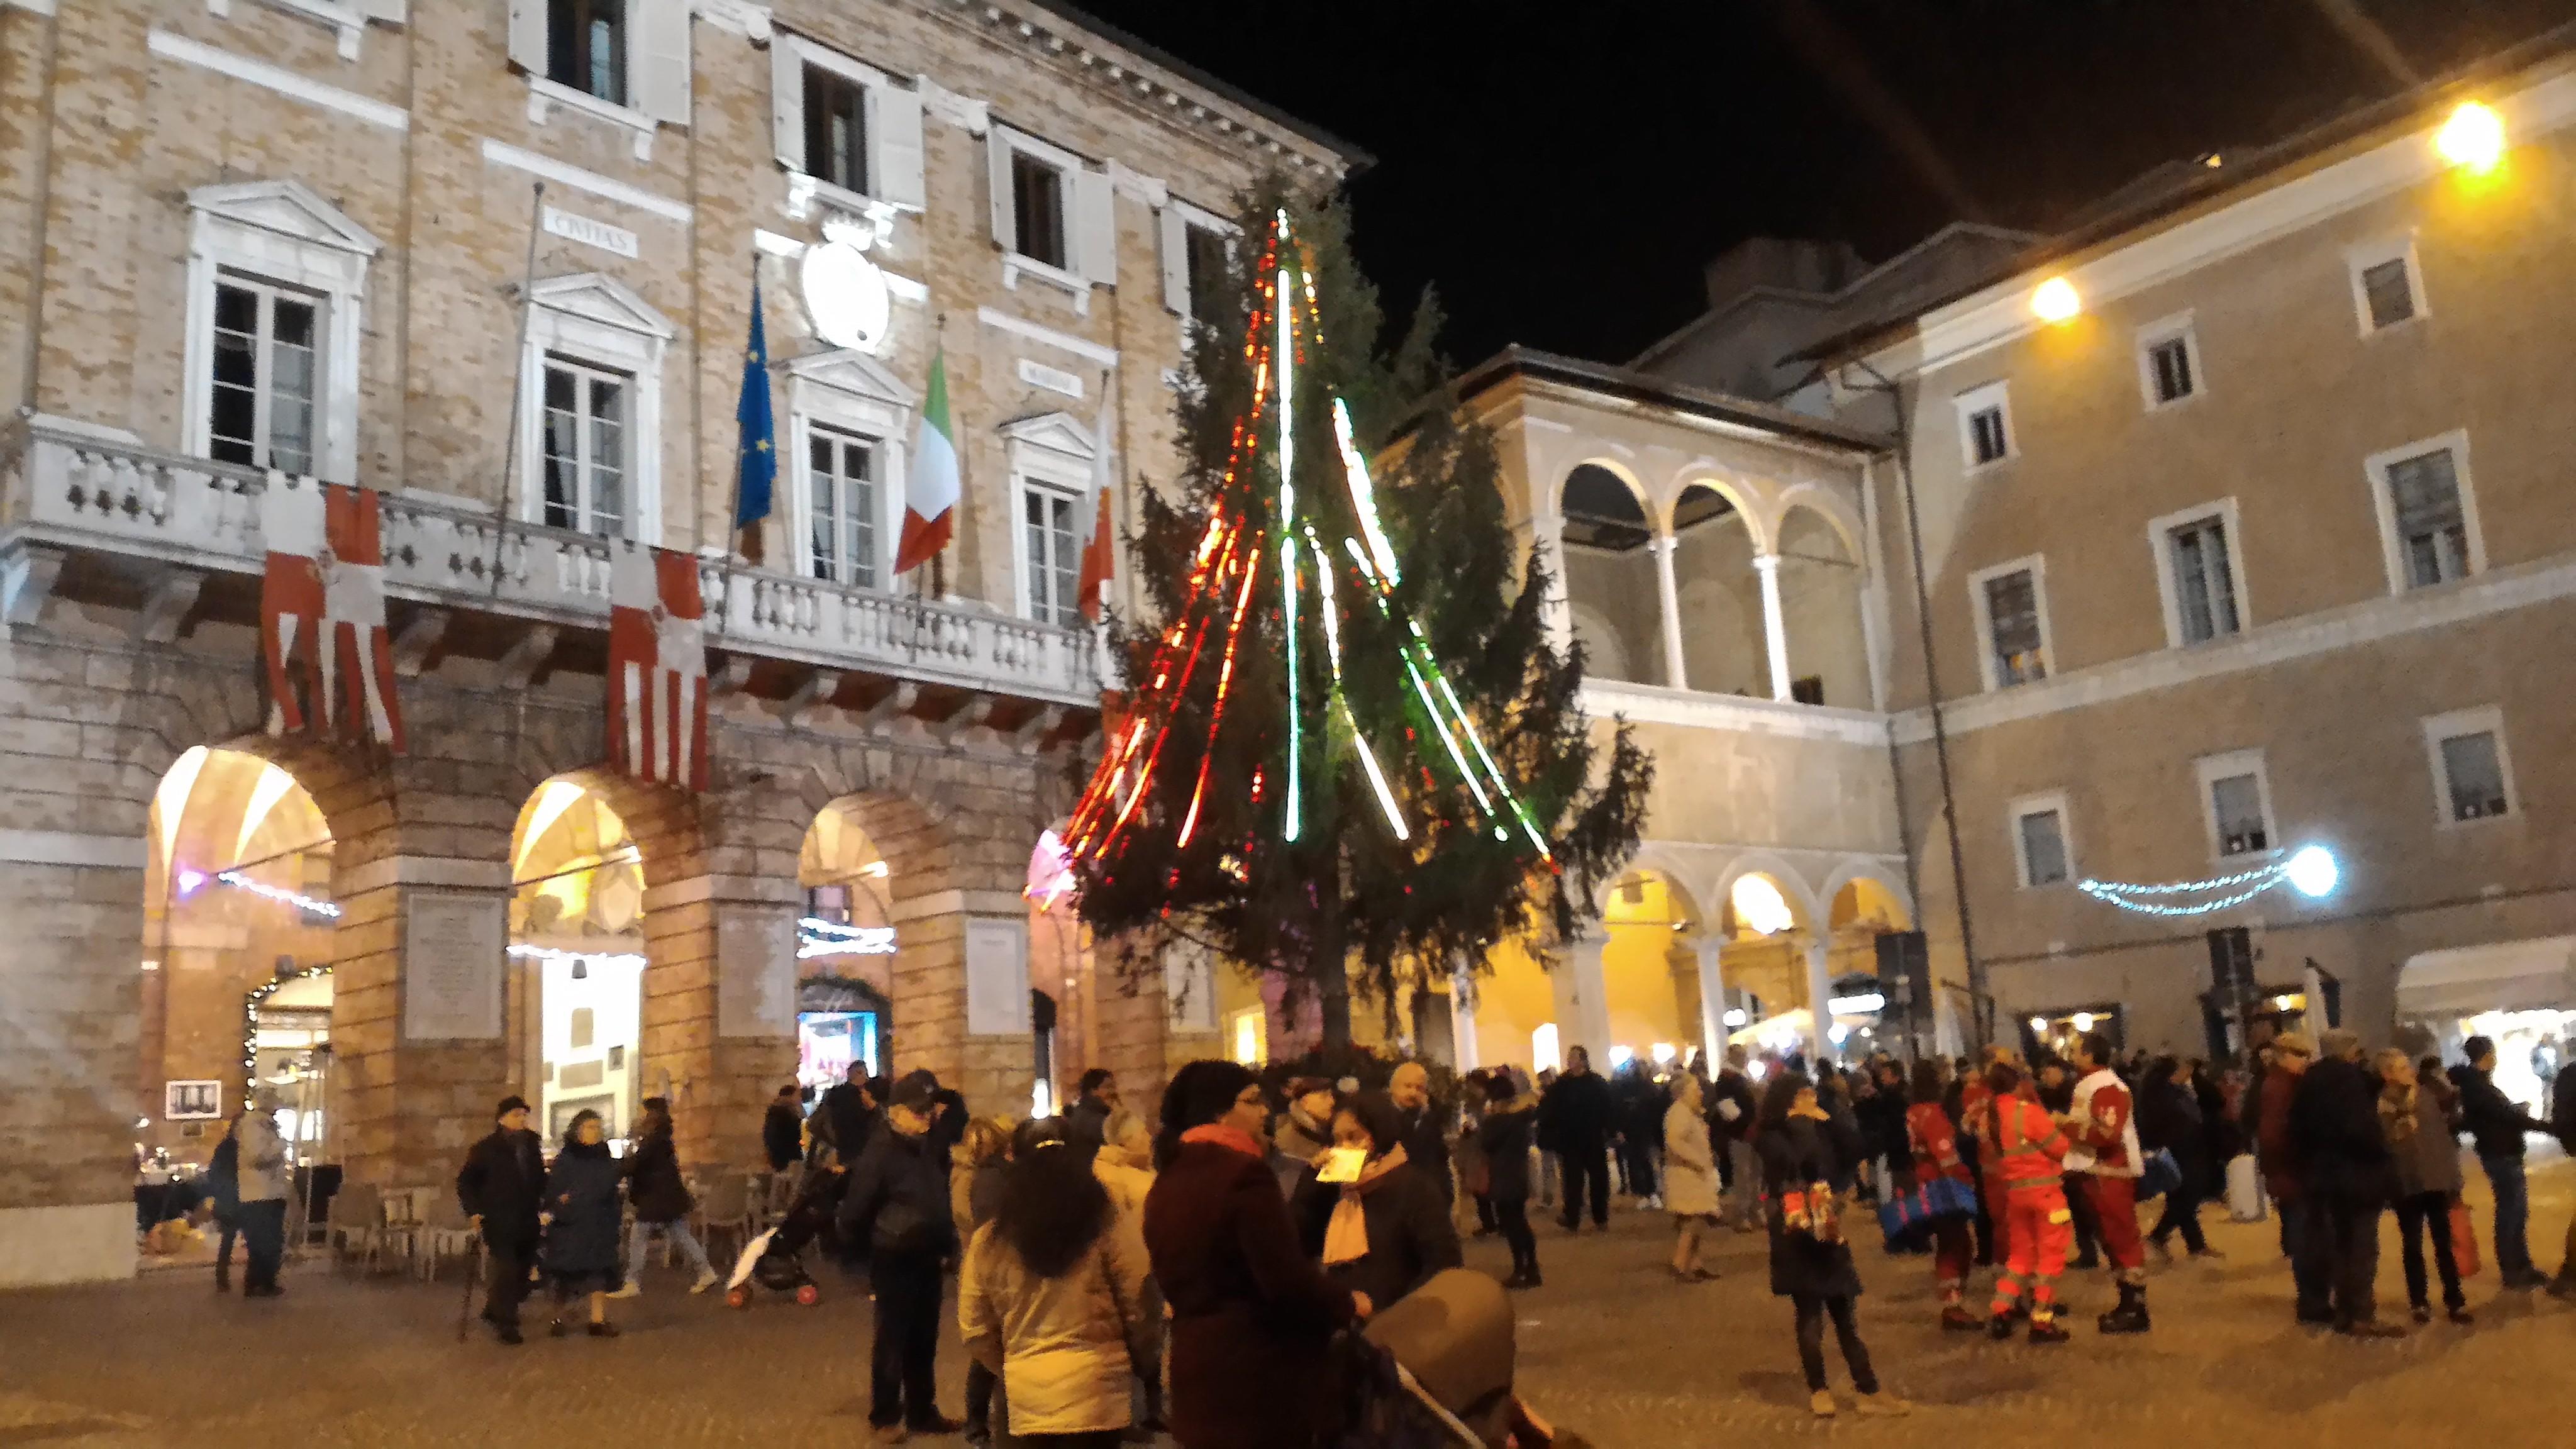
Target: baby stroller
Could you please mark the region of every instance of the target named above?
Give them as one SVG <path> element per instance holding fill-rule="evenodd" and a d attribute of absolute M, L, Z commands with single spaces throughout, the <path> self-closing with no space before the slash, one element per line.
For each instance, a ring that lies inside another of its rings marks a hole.
<path fill-rule="evenodd" d="M 1335 1449 L 1588 1449 L 1581 1437 L 1549 1426 L 1517 1398 L 1513 1390 L 1514 1318 L 1506 1293 L 1492 1276 L 1454 1268 L 1441 1273 L 1373 1317 L 1362 1332 L 1344 1340 L 1344 1380 L 1349 1396 L 1345 1429 Z"/>
<path fill-rule="evenodd" d="M 814 1306 L 821 1299 L 819 1286 L 801 1259 L 805 1248 L 829 1230 L 846 1178 L 819 1165 L 807 1172 L 787 1210 L 778 1223 L 750 1240 L 745 1246 L 728 1281 L 725 1302 L 736 1309 L 750 1307 L 754 1285 L 791 1296 L 801 1306 Z"/>

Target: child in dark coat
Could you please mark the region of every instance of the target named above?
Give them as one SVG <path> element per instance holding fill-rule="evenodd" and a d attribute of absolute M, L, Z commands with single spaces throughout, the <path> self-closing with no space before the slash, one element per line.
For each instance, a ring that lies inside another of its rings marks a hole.
<path fill-rule="evenodd" d="M 552 1289 L 556 1309 L 549 1332 L 557 1337 L 567 1332 L 562 1310 L 577 1294 L 588 1293 L 590 1336 L 615 1337 L 619 1332 L 607 1315 L 607 1296 L 621 1281 L 619 1242 L 622 1213 L 620 1190 L 625 1168 L 607 1149 L 603 1120 L 597 1112 L 585 1110 L 576 1115 L 546 1181 L 542 1203 L 549 1216 L 540 1265 Z"/>

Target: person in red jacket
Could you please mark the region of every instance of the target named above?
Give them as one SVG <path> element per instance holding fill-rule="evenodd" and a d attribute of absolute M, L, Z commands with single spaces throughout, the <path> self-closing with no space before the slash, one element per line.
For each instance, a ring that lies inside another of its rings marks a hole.
<path fill-rule="evenodd" d="M 2058 1125 L 2029 1093 L 2021 1070 L 2008 1062 L 1996 1062 L 1985 1074 L 1991 1096 L 1984 1109 L 1987 1120 L 1983 1134 L 2000 1180 L 2011 1255 L 1996 1283 L 1989 1324 L 1990 1335 L 1999 1340 L 2010 1337 L 2015 1303 L 2028 1280 L 2031 1343 L 2064 1343 L 2069 1332 L 2056 1323 L 2056 1281 L 2063 1270 L 2072 1241 L 2072 1216 L 2064 1197 L 2060 1165 L 2072 1147 Z"/>
<path fill-rule="evenodd" d="M 2112 1051 L 2107 1037 L 2096 1030 L 2080 1034 L 2073 1050 L 2080 1075 L 2066 1124 L 2075 1144 L 2064 1164 L 2091 1206 L 2102 1253 L 2112 1269 L 2119 1292 L 2119 1305 L 2099 1318 L 2097 1326 L 2105 1334 L 2145 1333 L 2151 1326 L 2146 1305 L 2145 1246 L 2136 1221 L 2136 1191 L 2143 1169 L 2143 1156 L 2134 1123 L 2134 1102 L 2130 1089 L 2109 1066 Z"/>
<path fill-rule="evenodd" d="M 1975 1190 L 1974 1176 L 1959 1153 L 1956 1129 L 1941 1102 L 1945 1087 L 1938 1064 L 1928 1059 L 1914 1064 L 1911 1087 L 1912 1102 L 1906 1113 L 1909 1147 L 1918 1185 L 1938 1175 Z M 1968 1220 L 1948 1216 L 1934 1221 L 1935 1272 L 1942 1300 L 1941 1324 L 1946 1330 L 1972 1330 L 1979 1326 L 1976 1318 L 1964 1308 L 1965 1285 L 1972 1258 Z"/>
<path fill-rule="evenodd" d="M 1974 1142 L 1978 1167 L 1972 1174 L 1978 1189 L 1986 1228 L 1986 1242 L 1981 1245 L 1979 1261 L 2001 1268 L 2008 1260 L 2010 1248 L 2006 1194 L 2000 1171 L 2001 1156 L 1986 1130 L 1994 1118 L 1988 1107 L 1994 1096 L 1982 1072 L 1971 1074 L 1962 1089 L 1958 1127 Z M 1990 1044 L 1985 1050 L 1986 1067 L 2013 1062 L 2012 1052 L 2000 1044 Z"/>

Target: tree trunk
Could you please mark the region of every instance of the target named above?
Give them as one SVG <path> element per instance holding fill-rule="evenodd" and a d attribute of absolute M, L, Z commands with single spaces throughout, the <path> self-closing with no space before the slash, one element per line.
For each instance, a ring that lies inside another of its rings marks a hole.
<path fill-rule="evenodd" d="M 1321 1048 L 1328 1053 L 1347 1051 L 1353 1043 L 1345 900 L 1338 851 L 1336 851 L 1331 889 L 1321 893 L 1316 941 L 1315 988 L 1318 995 L 1321 1023 Z"/>

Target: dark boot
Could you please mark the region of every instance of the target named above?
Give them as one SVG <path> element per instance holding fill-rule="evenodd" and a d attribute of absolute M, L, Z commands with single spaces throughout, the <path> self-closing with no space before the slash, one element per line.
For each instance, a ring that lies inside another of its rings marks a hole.
<path fill-rule="evenodd" d="M 2128 1334 L 2148 1332 L 2151 1326 L 2142 1285 L 2124 1283 L 2119 1286 L 2119 1305 L 2098 1317 L 2097 1326 L 2102 1334 Z"/>
<path fill-rule="evenodd" d="M 2067 1342 L 2071 1337 L 2071 1333 L 2051 1315 L 2044 1318 L 2034 1314 L 2028 1330 L 2028 1341 L 2034 1344 L 2054 1344 Z"/>
<path fill-rule="evenodd" d="M 1983 1325 L 1959 1303 L 1950 1303 L 1943 1308 L 1940 1321 L 1942 1328 L 1946 1331 L 1974 1331 Z"/>
<path fill-rule="evenodd" d="M 1998 1342 L 2009 1340 L 2013 1332 L 2014 1316 L 2009 1307 L 1992 1315 L 1987 1325 L 1989 1337 Z"/>

